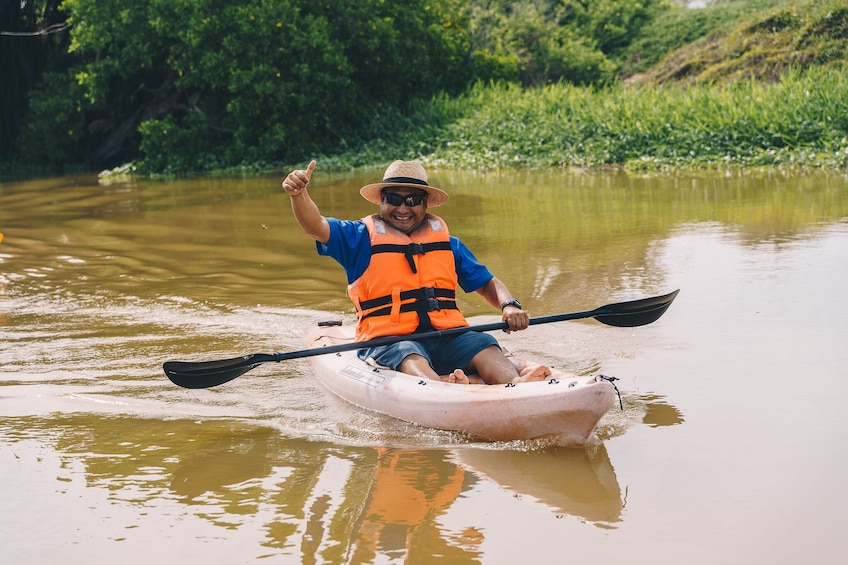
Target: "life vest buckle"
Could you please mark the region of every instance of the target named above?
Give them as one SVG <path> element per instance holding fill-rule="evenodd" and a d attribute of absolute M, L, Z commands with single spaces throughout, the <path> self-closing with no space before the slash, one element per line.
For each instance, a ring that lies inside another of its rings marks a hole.
<path fill-rule="evenodd" d="M 420 254 L 425 254 L 425 249 L 422 243 L 409 243 L 405 252 L 405 256 L 410 267 L 413 273 L 418 273 L 413 256 Z"/>
<path fill-rule="evenodd" d="M 426 287 L 422 289 L 423 293 L 422 299 L 426 302 L 427 307 L 426 310 L 427 312 L 436 311 L 440 311 L 441 309 L 440 301 L 438 299 L 434 287 Z"/>

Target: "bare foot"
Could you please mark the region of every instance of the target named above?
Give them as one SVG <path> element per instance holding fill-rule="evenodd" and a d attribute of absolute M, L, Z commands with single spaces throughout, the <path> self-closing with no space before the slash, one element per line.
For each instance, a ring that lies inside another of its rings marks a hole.
<path fill-rule="evenodd" d="M 512 380 L 516 383 L 523 382 L 539 381 L 547 379 L 552 373 L 551 369 L 543 365 L 535 365 L 533 366 L 528 366 L 524 368 L 519 372 L 519 376 Z"/>
<path fill-rule="evenodd" d="M 446 377 L 446 381 L 450 383 L 457 384 L 464 384 L 466 385 L 470 383 L 469 378 L 462 369 L 456 369 L 450 374 Z"/>

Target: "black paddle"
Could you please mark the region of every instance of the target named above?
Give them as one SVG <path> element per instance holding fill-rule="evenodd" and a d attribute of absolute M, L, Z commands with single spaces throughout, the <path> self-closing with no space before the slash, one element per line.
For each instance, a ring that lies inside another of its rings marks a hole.
<path fill-rule="evenodd" d="M 202 362 L 167 361 L 163 366 L 164 372 L 173 383 L 185 388 L 196 389 L 213 387 L 230 381 L 261 364 L 385 345 L 407 340 L 420 340 L 455 335 L 470 331 L 490 331 L 508 329 L 507 322 L 500 322 L 432 331 L 409 335 L 380 337 L 371 340 L 282 353 L 266 354 L 252 354 L 230 359 Z M 680 291 L 676 290 L 662 296 L 606 305 L 593 310 L 531 318 L 529 324 L 533 325 L 561 321 L 593 318 L 607 325 L 621 327 L 634 327 L 649 324 L 662 316 Z"/>

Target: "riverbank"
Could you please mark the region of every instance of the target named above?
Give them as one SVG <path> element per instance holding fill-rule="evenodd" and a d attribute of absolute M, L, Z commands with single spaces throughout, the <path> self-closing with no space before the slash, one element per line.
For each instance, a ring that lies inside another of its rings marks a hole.
<path fill-rule="evenodd" d="M 848 170 L 848 74 L 845 69 L 814 69 L 786 74 L 775 84 L 751 81 L 734 83 L 721 88 L 702 85 L 631 86 L 619 85 L 600 90 L 561 84 L 527 90 L 511 85 L 480 85 L 458 98 L 439 97 L 421 105 L 408 115 L 384 116 L 375 120 L 373 140 L 341 154 L 319 156 L 323 170 L 343 170 L 380 165 L 397 158 L 419 159 L 433 167 L 478 170 L 525 168 L 597 169 L 618 168 L 634 171 L 656 171 L 764 167 Z M 287 168 L 281 165 L 230 170 L 233 175 Z"/>
<path fill-rule="evenodd" d="M 480 83 L 456 97 L 442 94 L 412 102 L 403 108 L 376 106 L 367 124 L 347 131 L 341 123 L 332 123 L 338 142 L 322 144 L 323 154 L 307 147 L 310 137 L 305 135 L 292 151 L 272 157 L 283 162 L 269 162 L 244 149 L 234 160 L 219 158 L 224 145 L 186 131 L 182 147 L 191 148 L 192 160 L 174 150 L 173 131 L 150 126 L 145 131 L 141 155 L 134 161 L 102 173 L 105 178 L 132 176 L 257 176 L 305 165 L 312 157 L 320 160 L 324 171 L 346 171 L 380 167 L 397 158 L 419 159 L 431 167 L 478 170 L 541 168 L 592 170 L 664 171 L 763 167 L 848 170 L 848 72 L 848 3 L 844 0 L 808 1 L 764 0 L 721 3 L 704 10 L 672 10 L 655 19 L 628 49 L 618 82 L 604 86 L 577 86 L 563 82 L 533 88 L 510 83 Z M 68 174 L 68 170 L 25 171 L 0 162 L 0 178 L 7 179 L 52 174 Z M 265 128 L 269 131 L 280 123 L 269 116 Z"/>
<path fill-rule="evenodd" d="M 653 20 L 641 40 L 633 43 L 619 83 L 603 87 L 583 87 L 562 83 L 532 89 L 503 84 L 480 84 L 458 97 L 439 96 L 416 104 L 406 112 L 395 111 L 374 116 L 369 128 L 346 136 L 347 142 L 334 155 L 318 155 L 325 169 L 347 170 L 382 165 L 396 158 L 419 159 L 434 167 L 468 169 L 556 168 L 589 170 L 615 168 L 638 171 L 658 171 L 766 167 L 847 170 L 848 159 L 848 63 L 845 59 L 848 4 L 843 0 L 787 2 L 780 0 L 721 3 L 704 10 L 672 10 Z M 253 170 L 288 169 L 297 164 L 250 165 L 231 172 L 250 175 Z"/>

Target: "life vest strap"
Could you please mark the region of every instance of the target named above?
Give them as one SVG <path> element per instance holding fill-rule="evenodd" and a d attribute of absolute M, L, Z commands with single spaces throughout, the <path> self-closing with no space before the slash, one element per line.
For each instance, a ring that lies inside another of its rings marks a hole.
<path fill-rule="evenodd" d="M 401 301 L 413 300 L 420 301 L 437 301 L 444 298 L 451 299 L 455 299 L 457 293 L 454 289 L 428 287 L 404 291 L 400 292 L 400 297 Z M 359 304 L 360 309 L 364 311 L 383 306 L 388 305 L 392 303 L 392 295 L 386 295 L 374 299 L 362 301 Z"/>
<path fill-rule="evenodd" d="M 406 303 L 400 306 L 400 312 L 409 312 L 413 311 L 418 312 L 420 319 L 429 319 L 427 312 L 445 310 L 457 310 L 459 309 L 455 301 L 451 300 L 422 300 L 413 302 Z M 375 316 L 385 316 L 391 314 L 392 308 L 389 306 L 368 313 L 362 316 L 363 319 Z"/>
<path fill-rule="evenodd" d="M 451 251 L 450 241 L 439 241 L 441 242 L 419 243 L 410 243 L 405 245 L 399 244 L 379 244 L 373 245 L 371 250 L 372 254 L 381 253 L 400 253 L 404 255 L 413 273 L 417 273 L 417 268 L 414 261 L 413 256 L 419 254 L 424 254 L 429 251 L 442 250 Z"/>

